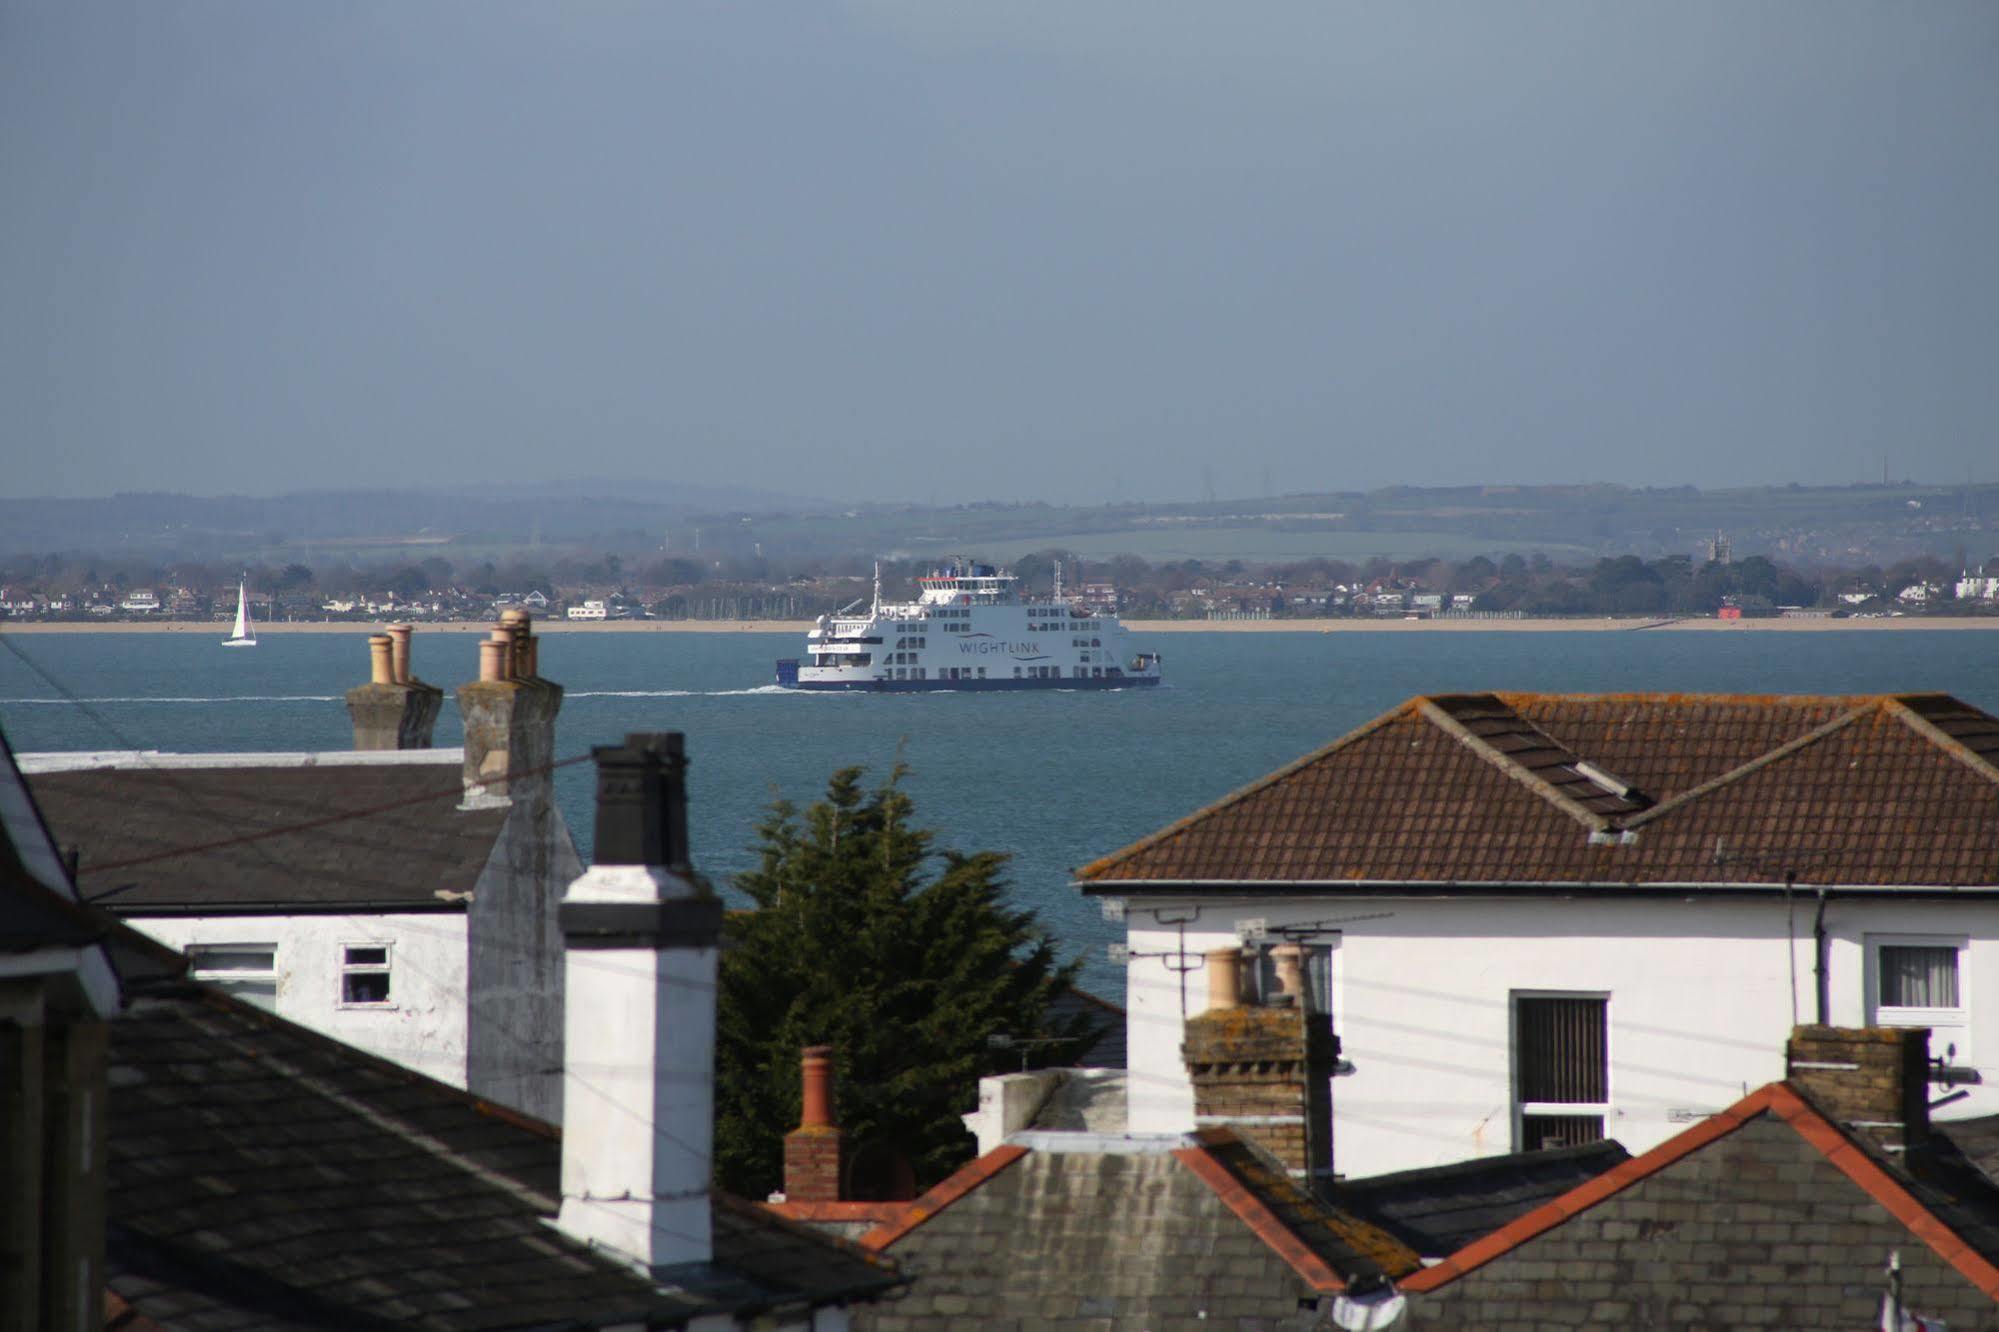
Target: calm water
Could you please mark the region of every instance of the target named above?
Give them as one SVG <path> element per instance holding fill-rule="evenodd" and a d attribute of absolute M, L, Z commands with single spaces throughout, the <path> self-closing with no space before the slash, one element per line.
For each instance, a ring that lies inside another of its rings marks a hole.
<path fill-rule="evenodd" d="M 1015 899 L 1037 911 L 1069 951 L 1085 954 L 1090 984 L 1115 996 L 1123 985 L 1102 958 L 1114 931 L 1068 884 L 1069 872 L 1333 738 L 1415 693 L 1480 689 L 1741 691 L 1835 693 L 1940 689 L 1999 712 L 1999 634 L 1938 631 L 1704 634 L 1496 633 L 1173 634 L 1150 640 L 1166 654 L 1167 687 L 1126 693 L 924 694 L 874 697 L 780 692 L 767 686 L 773 657 L 796 654 L 794 637 L 735 633 L 552 635 L 543 641 L 542 670 L 569 690 L 558 725 L 557 754 L 567 757 L 635 730 L 683 729 L 692 759 L 690 820 L 697 864 L 720 881 L 747 865 L 755 823 L 774 797 L 809 801 L 836 767 L 858 763 L 883 773 L 900 757 L 921 818 L 954 847 L 1010 851 Z M 209 634 L 12 636 L 0 654 L 0 722 L 17 751 L 128 748 L 192 751 L 336 749 L 352 743 L 341 692 L 367 677 L 362 634 L 270 635 L 253 651 L 222 651 Z M 417 634 L 417 673 L 448 687 L 437 743 L 460 743 L 449 687 L 476 674 L 476 636 Z M 587 763 L 557 773 L 559 801 L 588 857 L 592 778 Z M 25 655 L 62 686 L 53 686 L 15 654 Z"/>

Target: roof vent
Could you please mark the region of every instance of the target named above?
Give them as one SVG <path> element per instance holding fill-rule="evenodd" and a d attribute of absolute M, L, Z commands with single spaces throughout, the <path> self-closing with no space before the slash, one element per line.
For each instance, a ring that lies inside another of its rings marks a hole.
<path fill-rule="evenodd" d="M 1586 761 L 1578 760 L 1571 765 L 1575 771 L 1606 792 L 1624 799 L 1643 799 L 1634 786 L 1620 778 Z"/>

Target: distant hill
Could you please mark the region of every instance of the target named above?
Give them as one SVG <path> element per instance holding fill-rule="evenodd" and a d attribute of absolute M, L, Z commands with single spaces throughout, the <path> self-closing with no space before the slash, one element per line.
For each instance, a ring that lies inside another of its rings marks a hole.
<path fill-rule="evenodd" d="M 1692 554 L 1719 533 L 1739 556 L 1768 554 L 1798 565 L 1851 567 L 1927 555 L 1976 563 L 1999 555 L 1999 485 L 1790 486 L 1708 490 L 1604 485 L 1405 488 L 1164 504 L 979 503 L 945 508 L 916 505 L 843 505 L 761 491 L 615 479 L 567 479 L 444 490 L 311 491 L 267 498 L 133 493 L 98 499 L 0 500 L 0 555 L 69 551 L 200 560 L 342 558 L 365 562 L 430 550 L 458 563 L 539 546 L 584 551 L 797 561 L 961 552 L 1008 560 L 1043 549 L 1063 549 L 1097 560 L 1130 553 L 1150 560 L 1277 562 L 1543 552 L 1564 563 L 1610 555 Z"/>
<path fill-rule="evenodd" d="M 656 545 L 668 524 L 703 516 L 734 518 L 780 513 L 807 514 L 824 509 L 824 503 L 755 490 L 614 479 L 566 479 L 443 490 L 306 491 L 270 497 L 127 493 L 97 499 L 0 499 L 0 551 L 85 550 L 198 558 L 267 554 L 290 547 L 385 547 L 456 544 L 502 549 L 539 543 L 612 547 L 647 541 Z"/>

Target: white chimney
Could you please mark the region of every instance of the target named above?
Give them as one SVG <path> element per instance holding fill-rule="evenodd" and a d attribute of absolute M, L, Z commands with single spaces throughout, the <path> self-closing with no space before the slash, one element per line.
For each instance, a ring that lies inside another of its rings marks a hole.
<path fill-rule="evenodd" d="M 687 859 L 683 735 L 629 734 L 623 746 L 594 748 L 598 777 L 594 864 L 570 886 L 559 911 L 565 938 L 566 1033 L 564 1079 L 561 1228 L 576 1238 L 605 1247 L 650 1270 L 710 1261 L 715 1005 L 721 903 L 693 874 Z"/>

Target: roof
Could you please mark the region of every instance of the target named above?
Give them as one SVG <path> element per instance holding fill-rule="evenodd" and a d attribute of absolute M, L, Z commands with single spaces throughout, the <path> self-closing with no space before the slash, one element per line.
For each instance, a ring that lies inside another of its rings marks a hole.
<path fill-rule="evenodd" d="M 462 909 L 462 903 L 439 895 L 469 893 L 486 864 L 507 817 L 507 807 L 460 809 L 464 789 L 458 767 L 428 755 L 394 763 L 270 763 L 248 754 L 231 764 L 120 766 L 34 772 L 27 779 L 59 844 L 79 848 L 78 885 L 84 896 L 119 914 Z"/>
<path fill-rule="evenodd" d="M 968 1164 L 862 1240 L 866 1247 L 892 1255 L 914 1279 L 910 1287 L 864 1316 L 950 1327 L 974 1309 L 986 1320 L 1050 1326 L 1066 1319 L 1106 1319 L 1136 1327 L 1153 1318 L 1205 1315 L 1222 1321 L 1294 1318 L 1301 1299 L 1374 1285 L 1418 1269 L 1418 1255 L 1380 1229 L 1310 1197 L 1275 1163 L 1225 1129 L 1196 1134 L 1117 1137 L 1054 1133 L 1027 1133 Z"/>
<path fill-rule="evenodd" d="M 167 1327 L 204 1330 L 295 1326 L 485 1328 L 681 1320 L 695 1315 L 864 1296 L 896 1282 L 894 1271 L 879 1260 L 721 1195 L 714 1198 L 714 1260 L 657 1285 L 551 1226 L 559 1201 L 560 1141 L 556 1130 L 337 1043 L 204 987 L 160 981 L 145 987 L 127 1016 L 111 1023 L 107 1283 L 124 1308 Z"/>
<path fill-rule="evenodd" d="M 1145 885 L 1349 884 L 1727 886 L 1775 884 L 1793 872 L 1800 882 L 1860 887 L 1999 888 L 1999 719 L 1944 694 L 1801 696 L 1491 693 L 1416 697 L 1331 744 L 1077 872 L 1085 888 L 1107 892 L 1142 891 Z"/>
<path fill-rule="evenodd" d="M 10 963 L 58 980 L 49 995 L 59 1007 L 108 1014 L 119 1002 L 117 974 L 102 944 L 107 922 L 78 902 L 76 888 L 4 737 L 0 733 L 0 956 Z"/>
<path fill-rule="evenodd" d="M 1071 1067 L 1118 1069 L 1127 1067 L 1126 1010 L 1112 1002 L 1074 986 L 1069 986 L 1060 991 L 1047 1005 L 1045 1016 L 1051 1027 L 1060 1027 L 1073 1018 L 1082 1017 L 1096 1033 L 1094 1041 L 1079 1054 L 1065 1062 Z"/>
<path fill-rule="evenodd" d="M 1440 1257 L 1455 1251 L 1631 1158 L 1627 1149 L 1612 1139 L 1586 1145 L 1478 1158 L 1456 1163 L 1337 1182 L 1332 1195 L 1342 1206 L 1388 1231 L 1425 1257 Z"/>
<path fill-rule="evenodd" d="M 1999 1299 L 1999 1191 L 1944 1139 L 1933 1135 L 1923 1151 L 1910 1150 L 1899 1167 L 1844 1130 L 1789 1083 L 1770 1083 L 1643 1155 L 1631 1159 L 1519 1217 L 1401 1282 L 1403 1290 L 1414 1293 L 1435 1291 L 1469 1275 L 1675 1167 L 1716 1144 L 1753 1127 L 1781 1124 L 1870 1198 L 1912 1236 L 1985 1296 Z M 1714 1216 L 1721 1225 L 1739 1225 L 1765 1248 L 1794 1242 L 1802 1253 L 1814 1244 L 1830 1249 L 1821 1238 L 1766 1235 L 1753 1217 L 1730 1207 Z M 1777 1169 L 1744 1170 L 1737 1162 L 1729 1174 L 1749 1192 L 1771 1194 L 1789 1183 Z M 1849 1219 L 1850 1207 L 1836 1217 L 1813 1217 L 1811 1208 L 1789 1199 L 1783 1215 L 1804 1222 Z M 1714 1197 L 1715 1205 L 1737 1201 Z"/>

